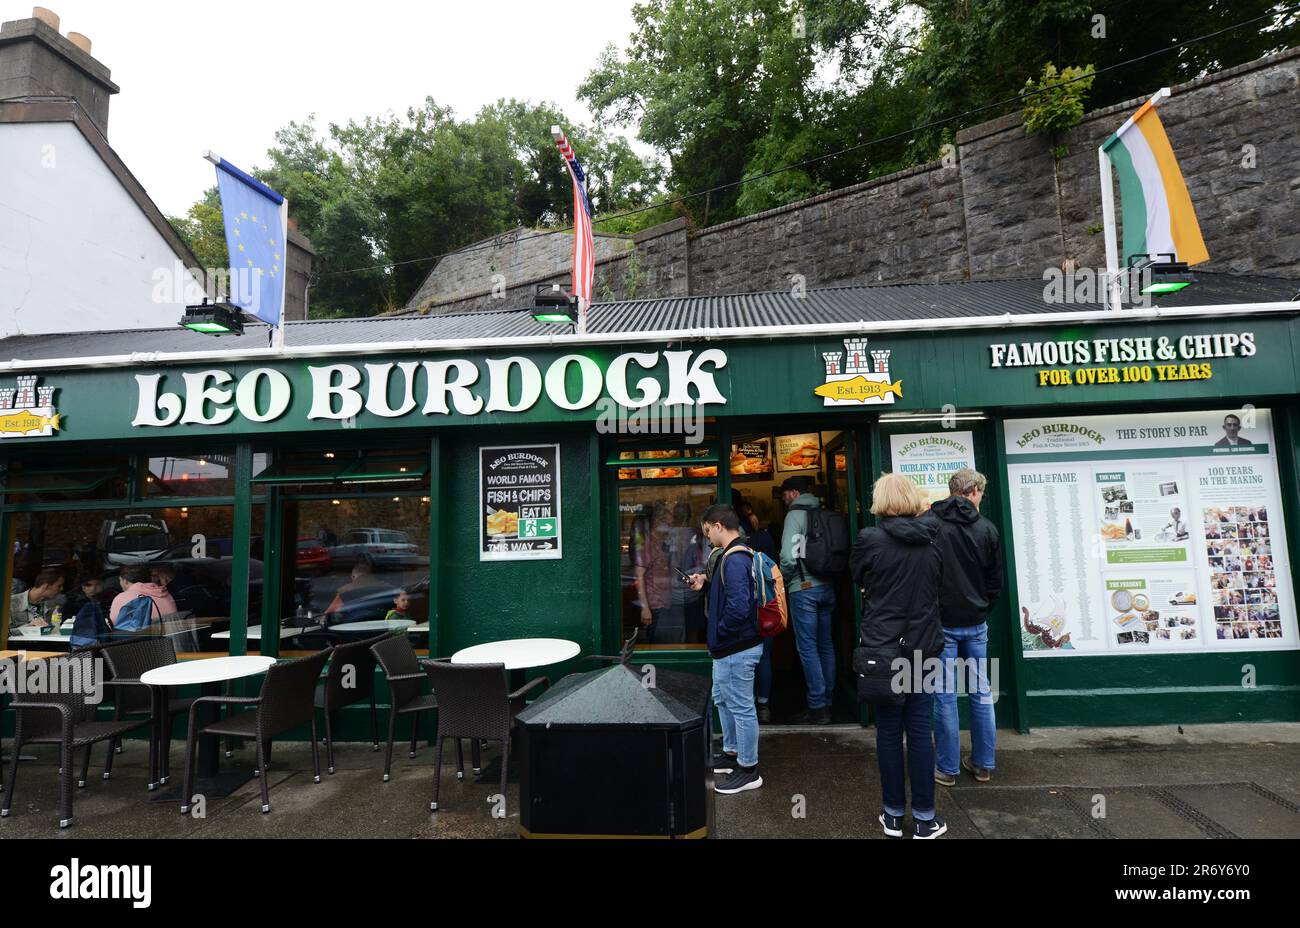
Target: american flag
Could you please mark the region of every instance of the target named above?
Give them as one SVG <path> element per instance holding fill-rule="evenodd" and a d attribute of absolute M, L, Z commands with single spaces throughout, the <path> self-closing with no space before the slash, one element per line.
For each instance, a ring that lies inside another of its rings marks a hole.
<path fill-rule="evenodd" d="M 594 278 L 594 249 L 591 210 L 585 174 L 563 130 L 558 126 L 553 126 L 551 131 L 556 144 L 568 167 L 574 189 L 574 249 L 572 290 L 578 301 L 579 317 L 577 331 L 585 332 L 587 311 L 592 297 Z"/>

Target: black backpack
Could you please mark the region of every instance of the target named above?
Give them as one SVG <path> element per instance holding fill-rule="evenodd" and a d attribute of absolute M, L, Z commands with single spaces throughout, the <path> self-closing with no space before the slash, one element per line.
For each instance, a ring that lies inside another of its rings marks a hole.
<path fill-rule="evenodd" d="M 799 510 L 807 513 L 807 527 L 804 556 L 800 560 L 801 568 L 819 578 L 833 578 L 847 572 L 849 565 L 851 542 L 847 515 L 817 507 L 796 505 L 791 507 L 791 511 Z"/>

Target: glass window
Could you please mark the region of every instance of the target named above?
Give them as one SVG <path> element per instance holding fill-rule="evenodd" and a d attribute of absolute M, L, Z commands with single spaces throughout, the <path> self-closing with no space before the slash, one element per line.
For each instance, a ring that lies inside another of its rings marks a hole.
<path fill-rule="evenodd" d="M 282 653 L 317 649 L 336 643 L 373 637 L 386 631 L 407 631 L 417 648 L 427 647 L 429 572 L 428 550 L 430 497 L 407 495 L 288 500 L 283 504 L 284 550 L 297 552 L 294 561 L 281 572 Z"/>
<path fill-rule="evenodd" d="M 234 495 L 234 450 L 214 451 L 210 453 L 187 453 L 170 456 L 155 456 L 148 458 L 144 492 L 147 497 L 217 497 Z M 267 469 L 268 454 L 255 454 L 253 473 L 256 477 Z"/>
<path fill-rule="evenodd" d="M 621 609 L 624 638 L 639 628 L 641 642 L 647 645 L 702 645 L 706 640 L 703 594 L 690 589 L 682 580 L 683 575 L 704 571 L 708 547 L 698 523 L 705 509 L 715 501 L 716 487 L 710 484 L 665 483 L 659 486 L 618 487 L 621 585 Z"/>
<path fill-rule="evenodd" d="M 251 624 L 260 623 L 263 568 L 262 555 L 263 507 L 254 507 L 248 590 L 232 591 L 233 506 L 180 506 L 159 509 L 83 510 L 18 514 L 12 518 L 11 584 L 6 648 L 56 650 L 142 635 L 164 635 L 173 639 L 179 653 L 228 651 L 232 596 L 248 595 Z"/>
<path fill-rule="evenodd" d="M 90 454 L 68 455 L 45 455 L 36 460 L 12 459 L 0 463 L 0 489 L 13 503 L 50 502 L 68 500 L 102 500 L 123 499 L 127 498 L 128 460 L 126 456 L 102 455 L 97 451 Z"/>

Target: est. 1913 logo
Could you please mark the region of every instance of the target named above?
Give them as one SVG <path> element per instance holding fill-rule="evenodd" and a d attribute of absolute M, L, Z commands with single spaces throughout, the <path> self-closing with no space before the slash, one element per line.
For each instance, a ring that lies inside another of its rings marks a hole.
<path fill-rule="evenodd" d="M 890 349 L 867 351 L 867 338 L 847 338 L 844 343 L 846 352 L 823 352 L 822 356 L 825 362 L 826 382 L 814 390 L 815 394 L 825 399 L 825 406 L 850 406 L 862 404 L 893 404 L 896 398 L 902 398 L 902 381 L 890 382 Z"/>
<path fill-rule="evenodd" d="M 17 376 L 16 387 L 0 387 L 0 439 L 35 437 L 50 437 L 60 429 L 60 418 L 54 403 L 55 387 L 39 385 L 41 378 L 37 375 Z"/>

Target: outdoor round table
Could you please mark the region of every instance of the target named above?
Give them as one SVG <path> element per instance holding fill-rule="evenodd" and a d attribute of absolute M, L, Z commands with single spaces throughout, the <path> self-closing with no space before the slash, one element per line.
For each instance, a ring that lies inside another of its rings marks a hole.
<path fill-rule="evenodd" d="M 166 699 L 164 688 L 200 684 L 203 696 L 218 696 L 222 683 L 263 673 L 277 662 L 275 658 L 259 656 L 232 656 L 188 661 L 149 670 L 141 676 L 141 683 L 164 689 L 161 698 Z M 252 768 L 232 768 L 223 774 L 219 768 L 219 735 L 204 735 L 200 740 L 195 792 L 209 798 L 225 798 L 252 778 Z M 218 720 L 218 706 L 212 702 L 200 705 L 197 722 L 200 729 Z M 181 792 L 179 788 L 172 793 L 155 797 L 150 801 L 175 801 Z"/>
<path fill-rule="evenodd" d="M 457 652 L 451 658 L 452 664 L 504 664 L 509 676 L 509 692 L 515 692 L 525 684 L 525 669 L 553 665 L 576 657 L 582 649 L 576 642 L 560 639 L 519 639 L 485 643 L 467 648 Z M 476 776 L 476 782 L 497 782 L 500 778 L 500 757 L 498 756 Z M 514 782 L 515 776 L 512 772 L 509 779 Z"/>
<path fill-rule="evenodd" d="M 455 653 L 450 661 L 454 664 L 504 664 L 507 671 L 514 673 L 528 669 L 556 664 L 576 657 L 582 651 L 578 644 L 568 640 L 539 638 L 498 641 L 473 646 Z"/>
<path fill-rule="evenodd" d="M 328 626 L 326 631 L 345 632 L 355 632 L 359 633 L 389 631 L 405 631 L 415 624 L 413 620 L 369 620 Z"/>

